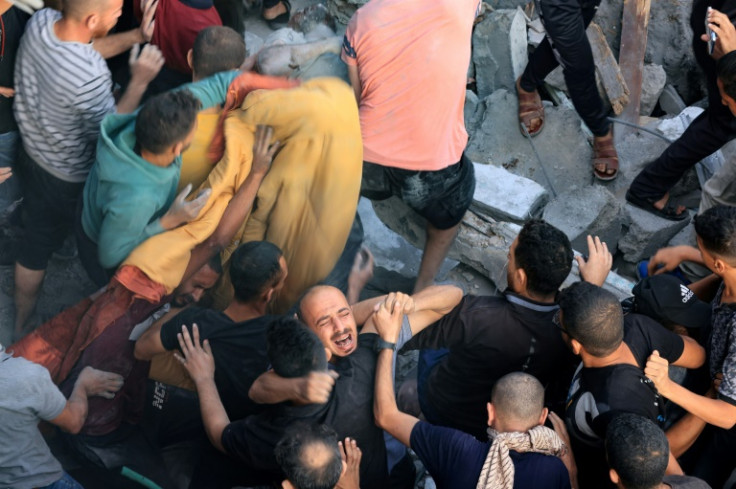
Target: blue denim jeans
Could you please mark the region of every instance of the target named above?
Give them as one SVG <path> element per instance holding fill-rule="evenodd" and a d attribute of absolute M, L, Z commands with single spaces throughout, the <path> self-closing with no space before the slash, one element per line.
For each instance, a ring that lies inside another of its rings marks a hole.
<path fill-rule="evenodd" d="M 84 487 L 71 477 L 68 473 L 64 472 L 63 477 L 57 481 L 51 484 L 37 489 L 84 489 Z"/>
<path fill-rule="evenodd" d="M 13 176 L 0 185 L 0 218 L 4 215 L 9 207 L 13 203 L 21 197 L 21 192 L 18 174 L 17 155 L 20 139 L 18 130 L 0 134 L 0 167 L 10 167 L 13 172 Z"/>

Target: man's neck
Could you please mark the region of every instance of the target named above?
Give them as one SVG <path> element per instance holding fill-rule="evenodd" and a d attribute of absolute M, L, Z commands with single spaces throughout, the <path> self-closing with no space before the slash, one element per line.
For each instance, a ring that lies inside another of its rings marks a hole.
<path fill-rule="evenodd" d="M 556 295 L 554 294 L 545 296 L 532 293 L 527 288 L 522 291 L 513 291 L 523 297 L 538 303 L 547 304 L 555 304 L 555 299 Z"/>
<path fill-rule="evenodd" d="M 152 165 L 165 168 L 171 165 L 173 161 L 169 154 L 155 154 L 151 152 L 141 148 L 140 154 L 141 158 L 152 164 Z"/>
<path fill-rule="evenodd" d="M 724 287 L 723 292 L 721 296 L 721 304 L 727 304 L 736 302 L 736 269 L 732 269 L 721 275 L 722 280 L 723 278 Z"/>
<path fill-rule="evenodd" d="M 86 45 L 92 41 L 92 34 L 88 29 L 82 26 L 76 21 L 67 17 L 63 17 L 54 23 L 54 33 L 59 40 L 65 42 L 78 42 Z"/>
<path fill-rule="evenodd" d="M 603 357 L 595 357 L 585 352 L 581 352 L 581 357 L 584 367 L 597 368 L 620 364 L 627 364 L 637 366 L 636 360 L 628 346 L 623 341 L 616 350 L 610 354 Z"/>
<path fill-rule="evenodd" d="M 242 322 L 264 316 L 266 313 L 267 303 L 240 303 L 235 300 L 233 300 L 227 308 L 222 312 L 235 322 Z"/>

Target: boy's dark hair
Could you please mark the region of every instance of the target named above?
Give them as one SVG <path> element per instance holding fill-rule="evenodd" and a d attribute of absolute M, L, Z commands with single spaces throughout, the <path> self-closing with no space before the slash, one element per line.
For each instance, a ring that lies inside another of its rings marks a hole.
<path fill-rule="evenodd" d="M 211 257 L 207 262 L 207 266 L 219 275 L 222 275 L 223 271 L 221 257 L 220 253 L 217 253 Z"/>
<path fill-rule="evenodd" d="M 201 102 L 188 90 L 184 89 L 164 93 L 154 96 L 145 103 L 136 117 L 135 130 L 136 141 L 141 148 L 156 154 L 161 154 L 172 146 L 184 140 L 193 128 L 196 120 L 197 114 L 201 107 Z"/>
<path fill-rule="evenodd" d="M 517 267 L 524 270 L 528 278 L 527 288 L 533 293 L 543 295 L 554 294 L 559 288 L 567 277 L 572 267 L 573 253 L 570 242 L 566 235 L 561 231 L 543 220 L 534 219 L 527 222 L 520 231 L 514 254 Z"/>
<path fill-rule="evenodd" d="M 723 90 L 730 98 L 736 99 L 736 51 L 731 51 L 720 58 L 717 63 L 717 77 L 722 82 Z"/>
<path fill-rule="evenodd" d="M 662 482 L 669 459 L 669 444 L 663 431 L 654 423 L 650 420 L 638 415 L 627 413 L 619 415 L 611 421 L 607 429 L 605 444 L 608 462 L 611 468 L 615 470 L 619 476 L 623 485 L 627 489 L 651 489 L 657 487 Z"/>
<path fill-rule="evenodd" d="M 266 288 L 274 286 L 281 278 L 282 272 L 280 264 L 280 259 L 283 255 L 280 249 L 275 245 L 266 241 L 252 241 L 241 245 L 232 255 L 229 272 L 234 291 L 235 298 L 240 302 L 248 302 L 258 297 Z"/>
<path fill-rule="evenodd" d="M 593 356 L 602 357 L 611 353 L 618 348 L 623 340 L 623 311 L 619 302 L 613 294 L 595 285 L 582 281 L 573 284 L 560 292 L 559 297 L 559 303 L 562 315 L 562 326 L 571 338 L 575 339 Z"/>
<path fill-rule="evenodd" d="M 298 489 L 333 489 L 340 478 L 342 471 L 342 462 L 337 441 L 337 433 L 327 425 L 309 425 L 302 423 L 297 423 L 289 428 L 275 447 L 274 454 L 277 461 L 287 479 Z"/>
<path fill-rule="evenodd" d="M 288 378 L 295 378 L 304 376 L 314 371 L 324 371 L 327 367 L 326 353 L 319 338 L 301 322 L 290 316 L 283 316 L 271 323 L 267 331 L 267 354 L 274 372 L 281 377 Z"/>
<path fill-rule="evenodd" d="M 718 205 L 707 210 L 701 214 L 696 216 L 694 220 L 694 224 L 695 230 L 703 245 L 707 251 L 730 261 L 736 258 L 736 207 L 722 205 Z"/>
<path fill-rule="evenodd" d="M 231 28 L 223 26 L 209 26 L 200 31 L 195 39 L 192 50 L 192 68 L 197 77 L 205 78 L 220 72 L 238 69 L 245 62 L 246 50 L 244 38 Z"/>

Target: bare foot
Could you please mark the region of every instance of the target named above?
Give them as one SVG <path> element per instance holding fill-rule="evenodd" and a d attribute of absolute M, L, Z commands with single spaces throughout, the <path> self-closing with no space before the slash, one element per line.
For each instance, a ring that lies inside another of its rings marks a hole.
<path fill-rule="evenodd" d="M 528 130 L 529 134 L 533 134 L 537 132 L 543 123 L 543 118 L 533 118 L 528 121 L 527 132 Z M 520 77 L 516 83 L 517 92 L 520 99 L 523 97 L 539 97 L 538 91 L 533 91 L 529 92 L 523 89 L 520 84 Z M 541 98 L 540 101 L 541 104 Z"/>
<path fill-rule="evenodd" d="M 273 7 L 263 9 L 263 18 L 267 20 L 271 20 L 277 17 L 282 14 L 287 12 L 286 6 L 283 2 L 279 2 L 278 4 Z"/>
<path fill-rule="evenodd" d="M 109 372 L 98 370 L 87 365 L 81 372 L 77 381 L 82 383 L 88 396 L 99 396 L 108 399 L 112 399 L 117 391 L 123 386 L 124 379 L 121 375 Z"/>
<path fill-rule="evenodd" d="M 357 302 L 361 291 L 373 276 L 374 268 L 374 257 L 368 248 L 362 247 L 356 254 L 353 265 L 348 280 L 348 299 L 350 304 Z"/>
<path fill-rule="evenodd" d="M 661 199 L 657 201 L 652 204 L 656 209 L 661 210 L 665 207 L 670 197 L 669 193 L 665 193 L 665 194 Z M 682 205 L 677 205 L 676 215 L 681 215 L 686 209 L 686 207 Z"/>

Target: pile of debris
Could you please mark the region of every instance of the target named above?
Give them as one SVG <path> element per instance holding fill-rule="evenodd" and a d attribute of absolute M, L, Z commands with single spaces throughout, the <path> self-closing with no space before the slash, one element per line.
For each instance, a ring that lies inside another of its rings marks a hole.
<path fill-rule="evenodd" d="M 515 81 L 526 65 L 529 51 L 544 38 L 544 29 L 534 11 L 533 2 L 520 7 L 518 0 L 497 0 L 484 5 L 484 11 L 474 30 L 472 60 L 468 75 L 472 83 L 466 95 L 465 121 L 470 138 L 466 153 L 475 163 L 477 183 L 473 206 L 463 222 L 459 236 L 449 255 L 490 278 L 500 289 L 505 286 L 506 253 L 522 222 L 532 217 L 542 217 L 565 232 L 578 252 L 587 252 L 585 241 L 587 234 L 600 235 L 615 255 L 615 265 L 621 274 L 633 280 L 635 264 L 670 242 L 695 244 L 690 221 L 667 221 L 625 203 L 624 195 L 635 175 L 681 134 L 702 108 L 703 84 L 692 54 L 692 34 L 688 25 L 691 0 L 651 0 L 651 15 L 627 24 L 622 0 L 604 0 L 587 32 L 594 53 L 599 90 L 616 115 L 640 109 L 627 117 L 657 134 L 653 134 L 616 124 L 614 131 L 621 165 L 617 180 L 604 184 L 594 181 L 591 168 L 592 136 L 571 106 L 560 69 L 548 76 L 544 130 L 531 141 L 521 133 L 518 121 Z M 376 213 L 386 225 L 416 246 L 423 246 L 424 233 L 422 219 L 396 199 L 373 203 Z M 683 197 L 696 210 L 702 184 L 724 160 L 723 153 L 734 151 L 727 146 L 697 171 L 690 171 L 671 193 Z M 364 0 L 328 0 L 327 9 L 338 22 L 346 22 Z M 614 274 L 608 287 L 622 296 L 629 295 L 630 282 Z M 636 89 L 626 86 L 632 71 L 642 80 L 631 84 Z"/>

